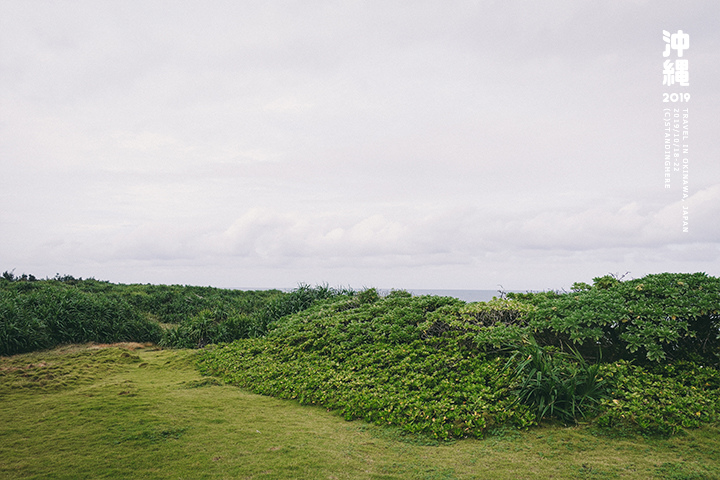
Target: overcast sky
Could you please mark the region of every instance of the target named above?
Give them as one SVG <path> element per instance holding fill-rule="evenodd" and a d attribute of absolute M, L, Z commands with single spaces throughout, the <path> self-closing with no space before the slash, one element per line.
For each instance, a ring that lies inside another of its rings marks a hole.
<path fill-rule="evenodd" d="M 609 273 L 705 272 L 720 277 L 720 2 L 708 1 L 294 1 L 70 1 L 0 0 L 0 269 L 46 277 L 60 273 L 124 283 L 171 283 L 244 288 L 296 286 L 299 282 L 359 288 L 556 289 Z M 664 108 L 688 109 L 688 197 L 683 200 L 681 172 L 672 172 L 667 190 L 664 166 Z M 689 33 L 689 86 L 663 86 L 663 31 Z M 663 92 L 690 93 L 689 103 L 662 103 Z M 683 206 L 688 207 L 687 232 L 683 232 Z"/>

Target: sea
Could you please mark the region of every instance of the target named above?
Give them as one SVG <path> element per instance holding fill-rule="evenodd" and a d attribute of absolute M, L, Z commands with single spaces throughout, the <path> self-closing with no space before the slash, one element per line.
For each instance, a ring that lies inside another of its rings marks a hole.
<path fill-rule="evenodd" d="M 454 297 L 466 302 L 476 302 L 492 300 L 493 297 L 501 297 L 501 292 L 498 290 L 483 290 L 461 289 L 405 289 L 407 291 L 415 296 L 428 295 Z M 382 288 L 381 293 L 385 292 Z"/>

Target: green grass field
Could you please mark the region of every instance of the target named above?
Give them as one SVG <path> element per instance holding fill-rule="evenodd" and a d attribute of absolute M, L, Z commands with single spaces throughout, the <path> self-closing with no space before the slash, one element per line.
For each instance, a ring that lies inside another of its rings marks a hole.
<path fill-rule="evenodd" d="M 510 431 L 481 440 L 462 440 L 442 444 L 424 437 L 403 436 L 398 432 L 357 421 L 351 423 L 324 409 L 247 393 L 239 388 L 220 385 L 216 379 L 200 376 L 194 365 L 194 352 L 128 344 L 103 348 L 84 345 L 0 358 L 0 479 L 86 479 L 107 478 L 186 479 L 522 479 L 539 478 L 720 479 L 720 427 L 689 430 L 668 439 L 635 437 L 609 438 L 582 427 L 569 428 L 546 426 L 525 432 Z"/>

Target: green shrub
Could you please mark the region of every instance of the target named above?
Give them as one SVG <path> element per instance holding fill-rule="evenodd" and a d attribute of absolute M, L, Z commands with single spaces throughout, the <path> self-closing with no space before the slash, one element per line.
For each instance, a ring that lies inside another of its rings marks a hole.
<path fill-rule="evenodd" d="M 495 298 L 487 302 L 478 302 L 465 305 L 454 304 L 437 310 L 428 316 L 428 320 L 421 326 L 424 332 L 424 338 L 435 337 L 445 337 L 452 338 L 460 344 L 469 349 L 481 351 L 487 353 L 507 353 L 528 340 L 532 333 L 527 322 L 528 314 L 534 310 L 534 305 L 516 300 Z"/>
<path fill-rule="evenodd" d="M 337 410 L 346 418 L 395 426 L 406 432 L 427 434 L 439 439 L 482 436 L 499 428 L 527 428 L 552 417 L 570 424 L 582 420 L 604 429 L 663 435 L 717 420 L 720 409 L 719 393 L 720 377 L 717 370 L 690 362 L 677 362 L 652 371 L 625 362 L 599 363 L 597 349 L 592 356 L 597 360 L 590 363 L 568 342 L 556 347 L 532 343 L 534 330 L 530 320 L 537 307 L 517 300 L 467 304 L 456 299 L 440 297 L 412 297 L 399 291 L 380 299 L 373 295 L 340 297 L 322 301 L 301 312 L 274 321 L 266 337 L 243 340 L 207 350 L 201 353 L 200 367 L 203 372 L 263 394 L 292 399 Z M 542 296 L 539 303 L 563 295 Z"/>
<path fill-rule="evenodd" d="M 262 310 L 269 301 L 284 294 L 278 290 L 252 291 L 233 290 L 210 287 L 171 285 L 120 285 L 108 284 L 111 288 L 104 293 L 119 296 L 127 301 L 145 315 L 153 318 L 161 323 L 179 324 L 207 309 L 212 310 L 218 309 L 231 310 L 250 315 Z M 88 281 L 83 281 L 78 288 L 97 288 L 92 285 L 88 285 Z"/>
<path fill-rule="evenodd" d="M 254 328 L 252 318 L 246 314 L 235 312 L 228 313 L 220 309 L 206 309 L 182 322 L 177 326 L 165 330 L 161 343 L 164 346 L 180 348 L 201 348 L 209 344 L 228 342 L 249 337 Z"/>
<path fill-rule="evenodd" d="M 32 310 L 18 296 L 15 292 L 0 291 L 0 355 L 3 356 L 47 348 L 52 345 L 49 331 L 46 323 L 34 316 Z"/>
<path fill-rule="evenodd" d="M 450 336 L 425 336 L 422 326 L 428 324 L 428 317 L 451 313 L 457 315 L 464 302 L 446 297 L 412 297 L 398 292 L 381 299 L 369 294 L 324 301 L 307 310 L 278 320 L 265 338 L 244 340 L 203 352 L 201 366 L 205 373 L 221 376 L 226 381 L 247 387 L 259 393 L 297 399 L 303 403 L 322 405 L 339 410 L 346 419 L 358 418 L 382 425 L 394 425 L 408 432 L 426 434 L 442 439 L 457 437 L 482 437 L 488 430 L 507 424 L 523 428 L 536 423 L 534 415 L 526 405 L 514 405 L 510 391 L 511 371 L 504 368 L 506 360 L 471 353 Z"/>
<path fill-rule="evenodd" d="M 633 359 L 655 362 L 670 360 L 692 360 L 715 365 L 720 364 L 720 279 L 708 276 L 704 273 L 686 274 L 662 273 L 628 281 L 620 281 L 611 277 L 596 277 L 594 287 L 583 287 L 574 292 L 542 298 L 534 302 L 537 308 L 529 313 L 528 325 L 537 333 L 536 337 L 541 344 L 559 346 L 576 343 L 583 354 L 590 356 L 600 347 L 606 360 Z"/>
<path fill-rule="evenodd" d="M 720 418 L 720 372 L 716 369 L 701 366 L 691 362 L 679 362 L 667 365 L 657 365 L 645 368 L 622 360 L 617 362 L 601 365 L 600 374 L 607 381 L 609 394 L 607 399 L 603 401 L 602 412 L 596 420 L 598 426 L 616 430 L 636 432 L 653 435 L 671 435 L 684 428 L 696 428 L 703 424 L 718 422 Z"/>
<path fill-rule="evenodd" d="M 271 296 L 268 301 L 260 305 L 254 304 L 251 309 L 239 307 L 237 302 L 218 303 L 215 307 L 202 310 L 181 320 L 177 326 L 168 328 L 164 333 L 161 345 L 182 348 L 201 348 L 209 344 L 225 343 L 240 339 L 263 336 L 267 332 L 268 326 L 285 316 L 308 308 L 319 301 L 335 297 L 349 295 L 350 290 L 338 290 L 323 286 L 310 287 L 306 285 L 302 285 L 289 293 Z M 372 294 L 361 292 L 365 299 L 371 298 Z"/>
<path fill-rule="evenodd" d="M 249 336 L 258 337 L 265 335 L 272 324 L 281 318 L 309 308 L 318 301 L 345 296 L 351 296 L 355 293 L 350 289 L 338 289 L 332 288 L 326 285 L 311 287 L 308 285 L 302 284 L 289 293 L 273 298 L 264 305 L 264 307 L 255 313 L 253 323 L 252 330 Z"/>

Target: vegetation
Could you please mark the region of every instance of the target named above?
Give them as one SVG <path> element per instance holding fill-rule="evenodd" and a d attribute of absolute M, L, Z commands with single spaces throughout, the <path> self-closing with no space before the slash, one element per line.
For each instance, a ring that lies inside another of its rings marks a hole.
<path fill-rule="evenodd" d="M 302 285 L 291 292 L 269 291 L 247 292 L 206 287 L 119 284 L 64 276 L 41 280 L 29 275 L 5 272 L 0 280 L 0 355 L 10 355 L 78 343 L 147 342 L 165 347 L 203 349 L 198 359 L 201 372 L 253 391 L 331 409 L 348 420 L 359 419 L 410 435 L 422 435 L 442 441 L 457 438 L 485 438 L 511 429 L 524 430 L 551 421 L 570 426 L 583 424 L 616 435 L 673 435 L 685 429 L 718 424 L 720 412 L 720 280 L 702 273 L 649 275 L 632 281 L 610 276 L 594 278 L 593 285 L 576 283 L 570 292 L 507 294 L 488 302 L 467 303 L 452 298 L 429 296 L 414 297 L 400 290 L 381 297 L 374 288 L 361 291 Z"/>
<path fill-rule="evenodd" d="M 541 295 L 531 299 L 536 308 L 528 317 L 528 325 L 548 344 L 578 344 L 587 355 L 601 348 L 603 357 L 608 361 L 623 359 L 647 363 L 666 361 L 692 360 L 708 365 L 720 366 L 720 278 L 710 277 L 703 273 L 687 274 L 664 273 L 622 282 L 610 276 L 595 278 L 593 286 L 575 283 L 573 292 L 562 295 Z"/>
<path fill-rule="evenodd" d="M 213 479 L 426 479 L 449 480 L 487 478 L 506 480 L 541 478 L 568 479 L 596 479 L 600 478 L 697 480 L 720 478 L 720 429 L 716 426 L 701 427 L 669 438 L 606 436 L 588 427 L 567 428 L 551 425 L 525 432 L 506 430 L 486 439 L 441 442 L 425 436 L 404 434 L 398 429 L 348 421 L 325 409 L 253 394 L 200 375 L 194 365 L 196 350 L 165 349 L 128 344 L 104 348 L 73 346 L 0 358 L 0 479 L 74 478 Z"/>
<path fill-rule="evenodd" d="M 232 341 L 238 339 L 264 336 L 269 326 L 282 317 L 304 310 L 319 300 L 349 295 L 353 294 L 350 290 L 336 289 L 325 286 L 312 287 L 305 285 L 301 285 L 290 293 L 270 296 L 264 302 L 252 304 L 252 308 L 240 308 L 219 304 L 214 308 L 207 308 L 187 317 L 176 326 L 168 329 L 162 339 L 161 345 L 183 348 L 200 348 L 206 345 Z M 246 292 L 250 295 L 257 295 L 257 292 Z"/>
<path fill-rule="evenodd" d="M 559 351 L 552 352 L 539 346 L 534 340 L 517 350 L 508 363 L 516 365 L 516 377 L 520 382 L 512 393 L 516 397 L 518 402 L 529 405 L 539 421 L 546 417 L 556 417 L 566 423 L 576 422 L 578 418 L 586 418 L 606 394 L 606 381 L 601 377 L 599 364 L 588 364 L 576 350 L 571 350 L 571 354 Z"/>
<path fill-rule="evenodd" d="M 133 341 L 157 343 L 164 346 L 184 348 L 200 348 L 208 344 L 264 335 L 271 324 L 281 317 L 307 308 L 317 300 L 352 294 L 352 290 L 302 285 L 288 294 L 278 290 L 258 291 L 245 291 L 193 286 L 167 285 L 124 285 L 89 279 L 80 279 L 67 275 L 41 280 L 32 275 L 16 276 L 7 270 L 0 279 L 0 356 L 49 348 L 68 343 Z"/>
<path fill-rule="evenodd" d="M 92 342 L 145 341 L 158 342 L 162 336 L 160 326 L 144 317 L 125 300 L 116 296 L 91 294 L 82 290 L 51 282 L 38 282 L 13 285 L 4 280 L 0 290 L 0 356 L 48 348 L 62 344 Z"/>
<path fill-rule="evenodd" d="M 483 437 L 505 427 L 524 429 L 553 418 L 566 424 L 591 423 L 597 427 L 624 432 L 667 435 L 684 428 L 717 422 L 720 411 L 718 352 L 720 297 L 718 279 L 702 274 L 660 274 L 626 282 L 609 277 L 596 278 L 593 286 L 579 286 L 569 293 L 550 292 L 520 295 L 471 305 L 449 298 L 412 296 L 397 291 L 381 299 L 372 289 L 351 297 L 331 299 L 277 321 L 266 337 L 236 342 L 203 352 L 201 364 L 202 371 L 260 393 L 336 409 L 347 419 L 360 418 L 379 425 L 393 425 L 409 433 L 429 434 L 436 438 Z"/>

